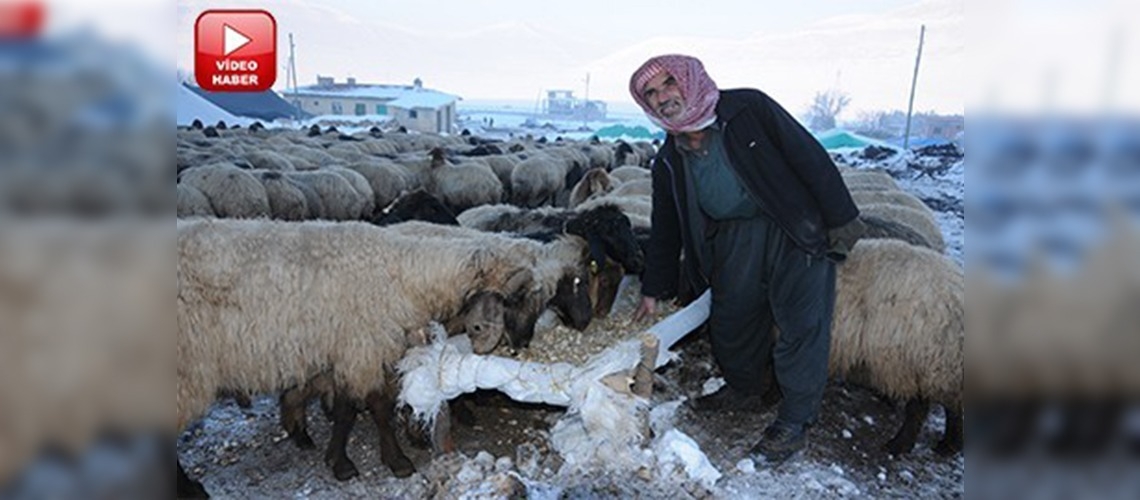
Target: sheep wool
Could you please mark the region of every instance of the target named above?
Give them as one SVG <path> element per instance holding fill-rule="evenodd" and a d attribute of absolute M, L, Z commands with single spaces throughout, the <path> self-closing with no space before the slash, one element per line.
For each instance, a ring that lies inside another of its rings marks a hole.
<path fill-rule="evenodd" d="M 262 183 L 266 190 L 270 206 L 271 218 L 282 220 L 301 221 L 307 218 L 310 210 L 304 193 L 293 183 L 279 172 L 271 171 L 253 172 Z"/>
<path fill-rule="evenodd" d="M 177 217 L 207 216 L 206 217 L 214 216 L 213 210 L 210 205 L 209 200 L 202 192 L 195 188 L 184 184 L 177 184 Z"/>
<path fill-rule="evenodd" d="M 480 291 L 493 291 L 508 296 L 532 289 L 533 275 L 527 264 L 495 247 L 484 247 L 476 241 L 427 239 L 401 236 L 393 231 L 363 223 L 196 220 L 178 222 L 177 381 L 177 423 L 180 430 L 204 412 L 222 388 L 253 393 L 277 391 L 307 380 L 332 366 L 338 387 L 344 387 L 348 396 L 358 398 L 386 383 L 387 371 L 402 357 L 408 345 L 405 332 L 419 328 L 436 318 L 452 317 L 460 311 L 465 298 Z"/>
<path fill-rule="evenodd" d="M 247 172 L 225 163 L 220 163 L 186 170 L 181 174 L 179 182 L 198 189 L 208 198 L 213 211 L 218 217 L 229 218 L 251 218 L 268 217 L 270 213 L 269 201 L 264 187 L 256 178 Z"/>
<path fill-rule="evenodd" d="M 891 204 L 877 203 L 859 207 L 860 213 L 865 215 L 872 216 L 897 223 L 912 229 L 929 242 L 934 250 L 942 253 L 945 249 L 945 241 L 940 228 L 935 220 L 926 213 L 908 207 Z"/>
<path fill-rule="evenodd" d="M 355 220 L 360 219 L 365 206 L 365 202 L 360 195 L 344 177 L 334 172 L 326 170 L 298 172 L 286 173 L 287 178 L 307 185 L 317 193 L 324 209 L 324 217 L 333 220 Z"/>

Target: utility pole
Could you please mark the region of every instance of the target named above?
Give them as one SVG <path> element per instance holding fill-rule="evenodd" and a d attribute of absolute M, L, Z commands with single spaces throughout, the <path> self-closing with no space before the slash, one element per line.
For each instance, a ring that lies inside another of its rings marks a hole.
<path fill-rule="evenodd" d="M 591 73 L 587 72 L 585 83 L 585 96 L 583 109 L 583 113 L 584 127 L 588 126 L 589 116 L 590 111 L 589 92 L 589 88 L 590 74 Z"/>
<path fill-rule="evenodd" d="M 300 112 L 300 100 L 297 96 L 297 78 L 295 64 L 295 58 L 293 34 L 289 32 L 289 45 L 290 49 L 289 58 L 289 66 L 286 78 L 286 87 L 291 90 L 295 112 Z M 294 119 L 299 120 L 300 116 L 295 116 Z"/>
<path fill-rule="evenodd" d="M 914 99 L 917 80 L 921 58 L 925 31 L 925 25 L 921 25 L 920 38 L 912 82 L 909 100 L 904 140 L 904 150 L 909 149 L 909 137 L 910 133 Z"/>

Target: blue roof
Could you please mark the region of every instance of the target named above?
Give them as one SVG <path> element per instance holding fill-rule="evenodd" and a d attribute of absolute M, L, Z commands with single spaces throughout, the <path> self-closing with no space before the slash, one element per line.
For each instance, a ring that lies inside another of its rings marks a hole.
<path fill-rule="evenodd" d="M 219 107 L 234 115 L 247 117 L 270 121 L 280 118 L 304 118 L 309 115 L 299 110 L 270 89 L 262 92 L 210 92 L 195 86 L 186 85 L 190 90 Z"/>

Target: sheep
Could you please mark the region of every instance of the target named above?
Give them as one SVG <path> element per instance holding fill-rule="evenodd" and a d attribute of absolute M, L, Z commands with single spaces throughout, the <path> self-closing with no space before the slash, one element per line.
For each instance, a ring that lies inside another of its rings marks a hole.
<path fill-rule="evenodd" d="M 873 215 L 862 214 L 858 217 L 865 225 L 866 229 L 863 238 L 870 239 L 882 238 L 893 239 L 904 241 L 912 245 L 928 248 L 938 251 L 926 238 L 910 227 L 897 222 L 881 218 Z"/>
<path fill-rule="evenodd" d="M 650 179 L 651 175 L 648 169 L 637 166 L 623 166 L 614 169 L 610 174 L 622 182 L 628 182 L 633 180 Z"/>
<path fill-rule="evenodd" d="M 583 238 L 588 242 L 596 265 L 600 265 L 609 257 L 623 266 L 627 272 L 637 274 L 641 272 L 645 259 L 634 241 L 628 218 L 616 205 L 604 203 L 591 203 L 589 207 L 574 210 L 553 208 L 526 210 L 508 205 L 492 205 L 479 207 L 463 212 L 457 217 L 460 225 L 490 232 L 507 232 L 524 235 L 543 233 L 569 234 Z"/>
<path fill-rule="evenodd" d="M 289 145 L 281 148 L 278 152 L 288 155 L 297 170 L 311 170 L 319 168 L 325 165 L 338 164 L 339 159 L 316 147 L 301 145 Z"/>
<path fill-rule="evenodd" d="M 614 144 L 614 168 L 619 168 L 628 165 L 640 165 L 642 162 L 641 154 L 634 147 L 627 143 L 619 140 Z"/>
<path fill-rule="evenodd" d="M 583 146 L 579 149 L 588 157 L 588 162 L 585 167 L 585 170 L 599 168 L 607 171 L 613 169 L 615 157 L 613 150 L 609 146 L 596 145 L 598 146 L 590 145 L 588 146 Z"/>
<path fill-rule="evenodd" d="M 571 191 L 569 201 L 569 207 L 574 208 L 589 199 L 607 194 L 613 191 L 616 185 L 621 183 L 609 175 L 604 169 L 595 168 L 588 171 L 584 177 L 575 185 Z"/>
<path fill-rule="evenodd" d="M 269 202 L 271 216 L 276 219 L 298 221 L 305 220 L 311 212 L 307 202 L 305 193 L 279 172 L 273 171 L 262 171 L 254 173 L 265 188 Z"/>
<path fill-rule="evenodd" d="M 186 170 L 180 176 L 179 182 L 198 189 L 208 198 L 213 211 L 218 217 L 229 218 L 249 218 L 268 217 L 270 212 L 269 203 L 265 189 L 259 181 L 247 172 L 225 163 L 219 163 Z"/>
<path fill-rule="evenodd" d="M 535 275 L 537 285 L 533 292 L 533 300 L 519 306 L 514 317 L 506 317 L 508 345 L 513 349 L 526 348 L 533 336 L 537 319 L 544 307 L 550 307 L 566 326 L 580 331 L 587 328 L 592 319 L 591 303 L 588 286 L 582 286 L 589 282 L 593 266 L 588 265 L 591 259 L 590 248 L 584 239 L 573 236 L 556 235 L 549 238 L 516 237 L 512 235 L 490 234 L 473 228 L 435 224 L 418 221 L 411 221 L 388 226 L 391 230 L 424 238 L 438 238 L 444 240 L 471 240 L 489 247 L 509 248 L 512 252 L 529 255 Z"/>
<path fill-rule="evenodd" d="M 511 197 L 512 188 L 511 185 L 511 176 L 515 167 L 521 160 L 515 156 L 511 155 L 490 155 L 482 157 L 487 163 L 495 174 L 499 179 L 503 188 L 503 199 L 508 201 Z"/>
<path fill-rule="evenodd" d="M 307 431 L 307 402 L 320 396 L 323 405 L 330 417 L 334 417 L 332 439 L 326 453 L 326 459 L 333 467 L 334 476 L 339 480 L 347 480 L 358 475 L 356 467 L 346 456 L 345 445 L 357 415 L 358 401 L 337 401 L 335 385 L 331 370 L 324 372 L 296 387 L 284 391 L 279 398 L 280 411 L 279 421 L 295 445 L 301 449 L 315 449 L 315 444 Z M 469 334 L 473 352 L 483 354 L 493 351 L 503 337 L 504 331 L 504 304 L 503 297 L 493 292 L 478 292 L 467 299 L 457 316 L 444 320 L 444 328 L 450 335 Z M 431 341 L 426 335 L 421 338 L 415 337 L 423 328 L 408 333 L 411 344 L 421 345 Z M 445 443 L 437 443 L 441 451 L 451 451 L 450 436 L 438 436 Z"/>
<path fill-rule="evenodd" d="M 349 164 L 345 167 L 355 171 L 367 179 L 374 196 L 374 204 L 376 208 L 385 207 L 392 203 L 402 192 L 409 189 L 408 174 L 406 170 L 399 166 L 387 161 L 368 160 Z"/>
<path fill-rule="evenodd" d="M 613 205 L 617 207 L 628 217 L 635 227 L 642 227 L 646 228 L 650 227 L 650 221 L 652 209 L 652 201 L 650 197 L 633 195 L 629 196 L 615 196 L 611 195 L 595 198 L 587 201 L 577 207 L 578 211 L 585 211 L 595 207 L 606 205 Z"/>
<path fill-rule="evenodd" d="M 623 183 L 615 189 L 611 196 L 614 197 L 641 196 L 652 197 L 652 179 L 641 179 L 639 180 L 631 180 Z"/>
<path fill-rule="evenodd" d="M 430 169 L 428 191 L 434 194 L 456 214 L 469 208 L 481 205 L 499 203 L 502 199 L 502 184 L 489 167 L 484 164 L 478 165 L 462 165 L 456 166 L 448 165 L 442 149 L 434 148 L 431 152 L 432 161 Z"/>
<path fill-rule="evenodd" d="M 361 218 L 366 203 L 361 196 L 344 177 L 332 171 L 320 171 L 294 172 L 285 173 L 286 177 L 297 182 L 306 184 L 318 194 L 324 210 L 324 217 L 333 220 L 356 220 Z"/>
<path fill-rule="evenodd" d="M 879 203 L 883 203 L 909 207 L 928 214 L 933 220 L 934 216 L 932 210 L 924 203 L 916 197 L 908 193 L 901 191 L 890 191 L 886 190 L 878 191 L 857 191 L 851 192 L 852 199 L 857 206 L 861 206 Z"/>
<path fill-rule="evenodd" d="M 291 171 L 296 170 L 291 160 L 284 155 L 271 151 L 260 150 L 250 152 L 244 155 L 245 159 L 255 168 L 269 170 Z"/>
<path fill-rule="evenodd" d="M 374 193 L 368 179 L 361 174 L 353 170 L 339 166 L 329 166 L 324 169 L 333 172 L 339 175 L 349 182 L 360 197 L 363 202 L 363 205 L 360 210 L 360 217 L 369 218 L 373 215 L 376 209 Z"/>
<path fill-rule="evenodd" d="M 527 211 L 508 205 L 479 207 L 460 214 L 458 218 L 462 225 L 487 231 L 510 232 L 527 235 L 562 233 L 578 236 L 586 240 L 590 249 L 589 263 L 588 288 L 595 315 L 604 316 L 610 311 L 604 304 L 612 304 L 620 279 L 613 276 L 624 273 L 641 274 L 644 266 L 644 251 L 634 234 L 629 218 L 616 206 L 611 204 L 601 204 L 587 209 L 570 210 L 545 208 Z M 607 263 L 611 260 L 621 266 L 617 271 Z"/>
<path fill-rule="evenodd" d="M 188 185 L 177 184 L 177 217 L 208 216 L 214 216 L 213 210 L 210 205 L 209 200 L 201 191 Z"/>
<path fill-rule="evenodd" d="M 373 218 L 371 223 L 383 226 L 411 220 L 417 220 L 446 225 L 459 225 L 458 219 L 443 203 L 429 193 L 422 189 L 418 189 L 411 192 L 402 194 Z"/>
<path fill-rule="evenodd" d="M 177 379 L 176 420 L 179 431 L 205 412 L 221 388 L 254 393 L 282 390 L 332 368 L 338 394 L 366 401 L 378 422 L 391 420 L 394 401 L 386 390 L 389 369 L 401 358 L 408 345 L 406 333 L 435 319 L 457 315 L 465 299 L 483 290 L 505 296 L 508 305 L 532 300 L 534 256 L 498 246 L 483 246 L 478 240 L 422 238 L 359 222 L 335 223 L 322 222 L 232 221 L 199 219 L 178 222 Z M 402 454 L 389 426 L 380 439 L 382 459 L 398 477 L 413 473 L 412 463 Z M 179 484 L 193 485 L 179 463 Z M 514 314 L 509 307 L 504 321 L 509 334 Z"/>
<path fill-rule="evenodd" d="M 831 376 L 841 378 L 855 376 L 892 398 L 906 400 L 906 417 L 900 429 L 885 447 L 896 455 L 912 450 L 918 432 L 926 419 L 929 402 L 939 403 L 946 411 L 946 425 L 943 438 L 935 450 L 942 454 L 954 453 L 962 449 L 962 395 L 964 380 L 965 309 L 963 272 L 954 262 L 934 251 L 889 239 L 860 240 L 837 273 L 835 310 L 833 318 L 829 370 Z"/>
<path fill-rule="evenodd" d="M 327 218 L 324 204 L 319 193 L 310 184 L 293 179 L 286 178 L 287 181 L 301 192 L 305 198 L 307 211 L 304 220 L 315 220 Z"/>
<path fill-rule="evenodd" d="M 645 168 L 649 168 L 650 162 L 656 154 L 656 149 L 653 143 L 646 141 L 636 141 L 631 145 L 640 153 L 641 159 L 639 165 Z"/>
<path fill-rule="evenodd" d="M 903 206 L 879 203 L 859 207 L 860 213 L 877 217 L 904 225 L 912 229 L 928 241 L 936 251 L 941 252 L 945 251 L 945 241 L 941 231 L 935 220 L 931 218 L 929 214 Z"/>
<path fill-rule="evenodd" d="M 565 188 L 565 171 L 560 161 L 547 155 L 534 155 L 516 165 L 512 172 L 510 181 L 512 196 L 510 202 L 515 205 L 526 208 L 534 208 L 548 204 L 553 204 L 558 193 Z"/>
<path fill-rule="evenodd" d="M 891 176 L 884 172 L 876 170 L 856 170 L 856 171 L 841 174 L 843 180 L 849 191 L 870 190 L 900 190 L 898 185 Z"/>

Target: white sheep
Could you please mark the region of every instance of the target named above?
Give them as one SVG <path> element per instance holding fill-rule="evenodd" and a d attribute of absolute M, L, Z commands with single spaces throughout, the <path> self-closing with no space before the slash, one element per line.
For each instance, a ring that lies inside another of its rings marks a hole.
<path fill-rule="evenodd" d="M 363 205 L 360 210 L 360 218 L 368 218 L 372 217 L 376 210 L 375 197 L 374 192 L 368 179 L 357 171 L 340 166 L 329 166 L 324 168 L 324 170 L 334 172 L 347 180 L 363 201 Z"/>
<path fill-rule="evenodd" d="M 568 207 L 574 208 L 589 199 L 607 194 L 613 191 L 621 182 L 608 174 L 604 169 L 598 168 L 593 168 L 587 172 L 579 182 L 571 189 Z"/>
<path fill-rule="evenodd" d="M 276 219 L 297 221 L 304 220 L 309 216 L 310 212 L 305 193 L 292 181 L 277 171 L 249 171 L 261 181 L 266 191 L 269 202 L 271 216 Z"/>
<path fill-rule="evenodd" d="M 948 258 L 931 250 L 888 239 L 860 240 L 842 265 L 838 266 L 829 369 L 831 376 L 842 378 L 853 377 L 892 398 L 907 401 L 906 419 L 902 427 L 886 447 L 897 454 L 910 451 L 926 417 L 929 401 L 941 404 L 946 410 L 946 430 L 937 450 L 943 454 L 961 451 L 965 332 L 964 275 L 962 269 Z"/>
<path fill-rule="evenodd" d="M 565 161 L 545 154 L 537 154 L 529 157 L 516 165 L 511 175 L 511 188 L 512 198 L 510 202 L 515 205 L 531 208 L 554 203 L 555 198 L 565 187 Z"/>
<path fill-rule="evenodd" d="M 508 297 L 526 296 L 533 286 L 533 275 L 527 258 L 500 247 L 484 247 L 477 240 L 421 238 L 362 223 L 195 220 L 178 222 L 177 366 L 176 420 L 179 431 L 205 412 L 221 389 L 252 393 L 281 391 L 332 368 L 338 394 L 368 401 L 374 412 L 391 414 L 390 394 L 385 390 L 391 367 L 400 360 L 408 345 L 406 333 L 438 318 L 456 316 L 467 297 L 484 290 Z M 412 466 L 405 456 L 383 452 L 382 460 L 400 476 L 412 473 Z M 394 435 L 380 443 L 395 445 Z M 185 473 L 179 465 L 180 487 Z"/>
<path fill-rule="evenodd" d="M 356 220 L 361 219 L 365 205 L 365 201 L 362 197 L 344 177 L 334 172 L 325 170 L 292 172 L 285 173 L 287 178 L 307 185 L 317 193 L 324 209 L 324 217 L 333 220 Z"/>
<path fill-rule="evenodd" d="M 901 191 L 885 190 L 857 190 L 850 193 L 852 198 L 857 206 L 863 206 L 872 204 L 883 203 L 909 207 L 928 214 L 931 219 L 934 219 L 934 215 L 931 209 L 919 199 L 913 195 L 909 193 Z"/>
<path fill-rule="evenodd" d="M 188 185 L 177 184 L 177 217 L 208 216 L 213 216 L 215 215 L 210 205 L 209 200 L 202 192 L 195 188 Z"/>
<path fill-rule="evenodd" d="M 392 203 L 403 192 L 409 190 L 408 172 L 402 167 L 387 160 L 379 159 L 372 159 L 349 164 L 345 167 L 355 171 L 367 179 L 374 196 L 374 205 L 378 208 L 385 207 Z"/>
<path fill-rule="evenodd" d="M 651 175 L 650 170 L 637 166 L 631 166 L 627 165 L 616 168 L 609 174 L 623 182 L 628 182 L 633 180 L 650 179 Z"/>
<path fill-rule="evenodd" d="M 269 203 L 265 189 L 257 179 L 246 171 L 224 163 L 219 163 L 185 170 L 180 175 L 179 183 L 196 188 L 208 197 L 214 213 L 219 217 L 228 218 L 251 218 L 268 217 L 270 213 Z"/>
<path fill-rule="evenodd" d="M 945 240 L 940 228 L 929 212 L 923 212 L 909 207 L 891 204 L 877 203 L 859 207 L 860 213 L 899 223 L 914 230 L 929 242 L 934 250 L 941 252 L 945 250 Z"/>
<path fill-rule="evenodd" d="M 642 196 L 651 197 L 653 192 L 651 179 L 641 179 L 637 180 L 631 180 L 623 183 L 614 190 L 611 196 L 616 197 Z"/>
<path fill-rule="evenodd" d="M 841 173 L 842 178 L 849 191 L 868 190 L 900 190 L 899 186 L 892 177 L 883 171 L 873 170 L 855 170 Z"/>

